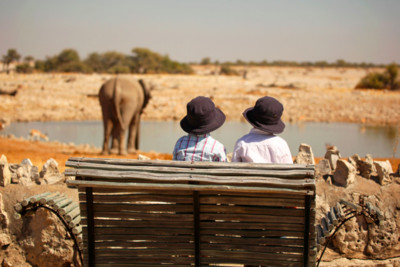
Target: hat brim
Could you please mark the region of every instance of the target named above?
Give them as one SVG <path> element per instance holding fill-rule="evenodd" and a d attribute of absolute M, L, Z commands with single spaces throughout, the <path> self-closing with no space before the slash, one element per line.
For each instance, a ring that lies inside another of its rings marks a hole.
<path fill-rule="evenodd" d="M 180 121 L 180 125 L 183 130 L 188 133 L 198 135 L 205 134 L 213 131 L 217 129 L 223 125 L 226 119 L 225 115 L 220 109 L 216 108 L 215 111 L 213 119 L 210 123 L 196 127 L 191 125 L 188 121 L 187 116 L 186 116 Z"/>
<path fill-rule="evenodd" d="M 265 132 L 276 134 L 282 133 L 285 127 L 285 125 L 281 119 L 278 120 L 277 123 L 273 124 L 264 124 L 258 121 L 254 118 L 254 108 L 252 107 L 253 108 L 249 108 L 242 113 L 244 114 L 242 114 L 247 121 L 254 127 Z"/>

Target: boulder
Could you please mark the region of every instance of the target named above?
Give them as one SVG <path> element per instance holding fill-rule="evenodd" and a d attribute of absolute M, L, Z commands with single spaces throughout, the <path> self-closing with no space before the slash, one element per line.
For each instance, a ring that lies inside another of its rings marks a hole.
<path fill-rule="evenodd" d="M 357 165 L 358 161 L 362 160 L 361 159 L 359 155 L 357 154 L 352 155 L 354 156 L 349 157 L 348 161 L 355 167 L 357 168 Z"/>
<path fill-rule="evenodd" d="M 384 185 L 388 184 L 392 182 L 392 179 L 390 175 L 391 174 L 393 173 L 392 167 L 390 162 L 388 160 L 386 161 L 374 161 L 374 165 L 376 169 L 378 177 L 378 180 L 380 185 Z"/>
<path fill-rule="evenodd" d="M 336 167 L 335 171 L 333 175 L 333 183 L 336 185 L 347 187 L 347 186 L 355 181 L 356 171 L 355 167 L 350 163 L 344 160 L 340 159 L 338 161 L 337 159 Z"/>
<path fill-rule="evenodd" d="M 65 180 L 64 176 L 59 172 L 58 166 L 58 162 L 55 160 L 51 158 L 52 159 L 47 160 L 45 164 L 44 164 L 41 172 L 40 173 L 40 177 L 44 180 L 46 184 L 52 184 L 63 183 Z"/>
<path fill-rule="evenodd" d="M 331 175 L 332 172 L 329 161 L 328 159 L 321 159 L 317 165 L 316 167 L 316 171 L 317 171 L 319 175 L 323 176 L 327 175 Z"/>
<path fill-rule="evenodd" d="M 341 158 L 340 152 L 338 151 L 336 147 L 332 147 L 331 149 L 327 150 L 324 157 L 326 160 L 327 158 L 329 162 L 331 167 L 331 170 L 335 170 L 336 169 L 336 165 L 337 161 Z"/>
<path fill-rule="evenodd" d="M 6 211 L 4 210 L 4 206 L 2 194 L 0 194 L 0 247 L 3 247 L 9 245 L 11 242 L 11 238 L 8 230 L 9 222 L 8 216 Z"/>
<path fill-rule="evenodd" d="M 294 161 L 294 163 L 301 164 L 310 164 L 315 165 L 315 161 L 311 146 L 307 144 L 301 144 L 299 147 L 299 152 Z"/>
<path fill-rule="evenodd" d="M 4 187 L 10 184 L 11 182 L 11 174 L 8 163 L 0 163 L 0 186 L 2 186 Z"/>
<path fill-rule="evenodd" d="M 369 160 L 363 160 L 359 159 L 361 160 L 357 161 L 357 168 L 360 175 L 361 176 L 365 178 L 370 179 L 374 172 L 374 168 L 375 169 L 373 164 L 374 163 Z"/>

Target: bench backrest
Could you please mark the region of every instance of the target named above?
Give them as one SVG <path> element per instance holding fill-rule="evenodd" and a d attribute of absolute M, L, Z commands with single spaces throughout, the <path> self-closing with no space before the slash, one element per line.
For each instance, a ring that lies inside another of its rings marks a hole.
<path fill-rule="evenodd" d="M 78 187 L 84 240 L 84 259 L 86 266 L 117 265 L 158 266 L 165 264 L 171 266 L 203 266 L 214 265 L 231 266 L 235 264 L 254 265 L 267 265 L 314 266 L 316 241 L 315 230 L 315 191 L 314 166 L 307 165 L 184 162 L 147 160 L 149 161 L 93 158 L 69 158 L 65 175 L 77 177 L 72 181 L 68 181 L 69 185 Z"/>

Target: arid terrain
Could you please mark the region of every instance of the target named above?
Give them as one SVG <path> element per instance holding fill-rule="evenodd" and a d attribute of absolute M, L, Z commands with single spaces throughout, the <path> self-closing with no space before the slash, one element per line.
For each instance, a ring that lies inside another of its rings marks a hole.
<path fill-rule="evenodd" d="M 196 75 L 122 75 L 133 79 L 140 78 L 153 85 L 152 98 L 143 115 L 143 120 L 180 120 L 186 112 L 186 103 L 196 96 L 201 95 L 211 97 L 218 107 L 222 109 L 229 120 L 242 120 L 241 112 L 253 105 L 258 98 L 265 95 L 272 96 L 280 100 L 285 108 L 283 120 L 287 122 L 348 122 L 372 125 L 385 125 L 396 126 L 400 125 L 400 91 L 372 90 L 357 90 L 353 89 L 359 80 L 369 71 L 383 71 L 376 69 L 301 68 L 267 67 L 252 68 L 238 67 L 239 72 L 246 72 L 246 77 L 214 75 L 215 67 L 195 66 Z M 102 83 L 113 76 L 96 74 L 85 75 L 81 74 L 0 74 L 0 92 L 16 92 L 15 96 L 6 94 L 0 95 L 0 128 L 17 121 L 101 120 L 101 113 L 97 93 Z M 100 149 L 82 145 L 78 146 L 53 142 L 41 142 L 2 136 L 0 140 L 0 156 L 5 155 L 9 163 L 19 163 L 28 157 L 39 170 L 48 159 L 53 158 L 57 161 L 61 172 L 65 170 L 65 161 L 72 156 L 100 157 Z M 323 259 L 330 260 L 320 266 L 398 266 L 399 259 L 381 259 L 374 257 L 370 259 L 354 254 L 344 255 L 332 250 L 327 252 Z M 5 204 L 12 205 L 33 193 L 45 191 L 46 184 L 23 190 L 20 185 L 11 185 L 0 189 Z M 395 198 L 399 195 L 393 192 L 400 187 L 396 183 L 384 190 L 369 183 L 363 186 L 363 180 L 359 179 L 357 183 L 366 192 L 383 196 L 383 191 L 388 192 Z M 351 190 L 357 190 L 354 186 L 345 190 L 332 188 L 320 181 L 318 192 L 320 199 L 332 200 L 328 194 L 347 194 Z M 106 157 L 131 158 L 137 159 L 139 154 L 155 159 L 171 159 L 172 155 L 140 150 L 137 154 L 125 156 L 110 155 Z M 7 257 L 12 258 L 12 252 L 19 255 L 9 262 L 17 262 L 25 255 L 17 247 L 10 246 L 8 251 L 0 253 L 0 263 Z M 395 172 L 398 168 L 400 159 L 389 159 Z M 12 207 L 4 207 L 12 218 Z M 399 257 L 398 249 L 389 257 Z M 399 207 L 400 203 L 394 203 L 395 209 Z"/>

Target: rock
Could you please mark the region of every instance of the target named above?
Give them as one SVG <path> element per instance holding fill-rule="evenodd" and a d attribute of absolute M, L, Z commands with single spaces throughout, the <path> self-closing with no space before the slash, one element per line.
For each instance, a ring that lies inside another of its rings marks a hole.
<path fill-rule="evenodd" d="M 347 186 L 355 181 L 356 170 L 354 166 L 348 162 L 344 160 L 338 159 L 336 165 L 337 163 L 336 169 L 333 175 L 333 183 L 337 185 L 347 187 Z"/>
<path fill-rule="evenodd" d="M 64 177 L 59 171 L 58 166 L 58 162 L 51 158 L 44 164 L 41 172 L 40 173 L 40 177 L 44 180 L 46 184 L 54 184 L 66 182 Z"/>
<path fill-rule="evenodd" d="M 357 154 L 352 155 L 354 156 L 349 157 L 348 161 L 355 167 L 357 168 L 357 162 L 361 160 L 360 156 Z"/>
<path fill-rule="evenodd" d="M 7 213 L 4 209 L 4 206 L 2 194 L 0 194 L 0 247 L 2 247 L 10 244 L 11 242 L 11 238 L 8 231 L 9 221 Z"/>
<path fill-rule="evenodd" d="M 0 164 L 8 164 L 7 158 L 6 157 L 3 153 L 0 158 Z"/>
<path fill-rule="evenodd" d="M 45 209 L 37 209 L 35 213 L 31 215 L 30 220 L 25 220 L 24 219 L 22 229 L 27 229 L 22 232 L 19 238 L 21 246 L 26 256 L 27 261 L 33 266 L 49 267 L 56 266 L 78 266 L 73 264 L 74 252 L 74 245 L 72 239 L 64 238 L 68 235 L 64 226 L 60 222 L 59 218 Z"/>
<path fill-rule="evenodd" d="M 329 161 L 328 159 L 321 159 L 317 165 L 316 168 L 317 171 L 321 176 L 330 175 L 332 172 Z"/>
<path fill-rule="evenodd" d="M 1 162 L 0 165 L 0 185 L 4 187 L 10 184 L 11 182 L 11 174 L 8 163 L 2 164 Z"/>
<path fill-rule="evenodd" d="M 372 174 L 374 173 L 374 169 L 373 162 L 371 162 L 368 160 L 362 160 L 360 159 L 357 163 L 357 168 L 359 172 L 360 176 L 365 177 L 363 178 L 371 179 Z"/>
<path fill-rule="evenodd" d="M 34 185 L 34 183 L 31 178 L 30 175 L 30 170 L 28 173 L 25 168 L 21 166 L 17 170 L 17 178 L 18 184 L 21 184 L 25 186 L 30 186 Z"/>
<path fill-rule="evenodd" d="M 308 164 L 315 165 L 315 161 L 311 146 L 307 144 L 301 144 L 299 147 L 299 152 L 294 161 L 294 163 L 301 164 Z"/>
<path fill-rule="evenodd" d="M 329 162 L 331 167 L 331 170 L 335 170 L 336 169 L 336 165 L 337 161 L 341 158 L 340 153 L 335 146 L 331 149 L 327 150 L 327 151 L 324 157 L 326 160 L 327 158 Z"/>
<path fill-rule="evenodd" d="M 21 163 L 21 165 L 27 165 L 32 167 L 33 165 L 33 164 L 29 158 L 24 159 Z"/>
<path fill-rule="evenodd" d="M 138 156 L 138 160 L 150 160 L 150 158 L 144 155 L 140 154 Z"/>
<path fill-rule="evenodd" d="M 393 173 L 392 167 L 390 162 L 388 160 L 386 161 L 375 161 L 374 164 L 375 167 L 378 175 L 378 180 L 380 185 L 384 185 L 388 184 L 392 182 L 392 178 L 390 176 L 391 173 Z"/>

